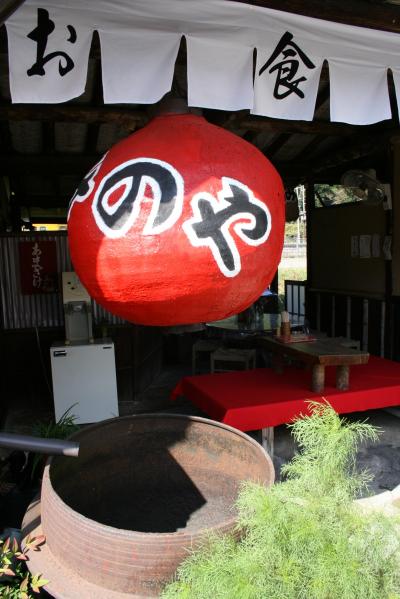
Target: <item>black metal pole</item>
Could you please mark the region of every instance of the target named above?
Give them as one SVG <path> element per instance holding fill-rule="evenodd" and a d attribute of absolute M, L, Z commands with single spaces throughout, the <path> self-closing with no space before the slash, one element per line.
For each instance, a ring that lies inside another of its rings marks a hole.
<path fill-rule="evenodd" d="M 79 443 L 66 440 L 41 438 L 23 435 L 7 433 L 0 433 L 0 446 L 24 451 L 28 451 L 53 455 L 61 455 L 73 457 L 78 457 L 79 451 Z"/>

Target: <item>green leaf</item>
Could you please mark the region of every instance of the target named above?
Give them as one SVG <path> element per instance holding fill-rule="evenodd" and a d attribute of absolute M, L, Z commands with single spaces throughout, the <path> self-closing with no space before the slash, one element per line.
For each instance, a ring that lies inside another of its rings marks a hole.
<path fill-rule="evenodd" d="M 40 577 L 37 581 L 35 586 L 37 586 L 39 588 L 43 587 L 49 583 L 49 580 L 48 580 L 44 578 Z"/>
<path fill-rule="evenodd" d="M 7 576 L 15 576 L 15 572 L 11 569 L 7 567 L 3 568 L 1 568 L 0 571 L 3 574 Z"/>
<path fill-rule="evenodd" d="M 31 587 L 31 588 L 35 593 L 39 593 L 40 592 L 40 588 L 43 587 L 49 583 L 49 580 L 46 579 L 41 577 L 41 573 L 33 577 L 30 583 Z"/>
<path fill-rule="evenodd" d="M 20 591 L 27 591 L 28 589 L 29 578 L 29 574 L 26 574 L 25 578 L 23 580 L 20 585 Z"/>
<path fill-rule="evenodd" d="M 23 561 L 28 561 L 29 558 L 28 557 L 25 552 L 19 552 L 15 554 L 16 559 Z"/>
<path fill-rule="evenodd" d="M 19 547 L 18 543 L 15 537 L 13 538 L 12 549 L 13 553 L 16 553 L 18 551 Z"/>
<path fill-rule="evenodd" d="M 28 549 L 33 549 L 34 551 L 38 550 L 39 546 L 45 543 L 46 538 L 43 534 L 39 536 L 31 538 L 30 536 L 26 538 L 25 544 L 25 548 Z"/>

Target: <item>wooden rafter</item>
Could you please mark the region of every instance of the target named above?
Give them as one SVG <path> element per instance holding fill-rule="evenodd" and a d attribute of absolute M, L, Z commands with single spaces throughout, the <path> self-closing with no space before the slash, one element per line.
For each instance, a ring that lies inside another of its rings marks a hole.
<path fill-rule="evenodd" d="M 53 195 L 43 196 L 30 195 L 20 191 L 16 197 L 15 203 L 20 206 L 37 207 L 45 209 L 50 208 L 64 208 L 68 207 L 69 202 L 71 198 L 57 195 L 58 194 Z"/>
<path fill-rule="evenodd" d="M 362 0 L 323 0 L 233 0 L 239 2 L 278 10 L 345 24 L 400 33 L 400 10 L 398 6 L 378 1 L 372 2 L 366 2 Z"/>
<path fill-rule="evenodd" d="M 360 135 L 352 139 L 350 144 L 346 144 L 340 148 L 333 152 L 329 152 L 319 158 L 315 158 L 308 162 L 297 159 L 294 163 L 289 163 L 277 165 L 278 170 L 281 169 L 283 173 L 293 171 L 299 176 L 306 174 L 313 175 L 317 175 L 350 163 L 356 160 L 372 155 L 381 148 L 388 148 L 391 143 L 397 140 L 400 142 L 400 132 L 390 131 L 385 131 L 372 137 L 368 135 Z"/>
<path fill-rule="evenodd" d="M 272 157 L 279 152 L 284 145 L 291 139 L 291 135 L 287 133 L 283 133 L 273 140 L 269 145 L 267 143 L 263 148 L 262 152 L 267 152 L 270 157 Z"/>
<path fill-rule="evenodd" d="M 0 105 L 0 121 L 16 120 L 50 122 L 110 123 L 114 123 L 130 132 L 147 123 L 149 118 L 147 112 L 143 109 L 120 108 L 104 106 L 89 106 L 65 104 L 50 105 L 28 104 L 14 105 Z M 383 124 L 357 126 L 340 123 L 324 121 L 295 121 L 254 116 L 241 113 L 225 120 L 223 126 L 229 129 L 239 129 L 259 132 L 264 131 L 293 134 L 297 133 L 316 134 L 338 136 L 348 136 L 359 132 L 372 133 L 395 126 L 395 124 L 387 121 Z"/>
<path fill-rule="evenodd" d="M 141 110 L 126 108 L 119 108 L 102 106 L 100 107 L 66 104 L 48 105 L 50 104 L 13 104 L 13 105 L 0 105 L 0 121 L 4 120 L 27 121 L 75 122 L 86 123 L 102 123 L 111 122 L 129 130 L 145 124 L 148 120 L 148 116 L 145 110 Z"/>
<path fill-rule="evenodd" d="M 86 173 L 99 159 L 98 155 L 87 154 L 83 155 L 79 154 L 64 154 L 59 153 L 55 154 L 22 155 L 18 154 L 11 155 L 7 154 L 0 154 L 0 175 L 21 176 L 30 175 L 48 177 L 52 175 L 76 175 L 82 178 Z"/>
<path fill-rule="evenodd" d="M 317 135 L 312 137 L 307 144 L 303 146 L 302 150 L 302 154 L 305 155 L 309 156 L 314 153 L 321 144 L 326 140 L 326 136 L 321 135 Z"/>
<path fill-rule="evenodd" d="M 313 134 L 319 134 L 329 136 L 348 136 L 362 131 L 368 133 L 372 133 L 391 126 L 390 124 L 364 125 L 360 126 L 334 122 L 322 121 L 294 121 L 282 119 L 273 119 L 265 117 L 249 117 L 245 118 L 238 123 L 235 123 L 236 127 L 247 130 L 260 131 L 268 131 L 294 134 L 298 133 Z"/>

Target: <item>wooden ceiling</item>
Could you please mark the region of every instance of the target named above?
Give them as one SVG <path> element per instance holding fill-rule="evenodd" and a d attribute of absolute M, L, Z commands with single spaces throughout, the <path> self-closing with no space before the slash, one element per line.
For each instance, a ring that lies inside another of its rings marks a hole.
<path fill-rule="evenodd" d="M 147 123 L 154 107 L 139 105 L 103 105 L 99 43 L 97 33 L 93 37 L 86 90 L 82 96 L 68 103 L 53 105 L 10 104 L 6 31 L 3 25 L 0 29 L 0 174 L 9 178 L 15 215 L 21 206 L 65 209 L 79 181 L 104 152 L 118 140 L 135 131 Z M 293 184 L 310 178 L 338 182 L 341 173 L 348 168 L 375 168 L 381 177 L 387 179 L 390 166 L 390 140 L 399 133 L 399 121 L 393 82 L 389 73 L 389 81 L 393 118 L 371 126 L 355 126 L 329 122 L 329 71 L 325 64 L 321 78 L 313 122 L 279 120 L 249 115 L 249 111 L 229 112 L 204 109 L 203 114 L 208 120 L 237 134 L 258 147 L 273 163 L 287 182 Z M 248 3 L 335 21 L 400 33 L 400 6 L 393 3 L 364 0 L 306 0 L 253 0 Z M 186 51 L 183 41 L 176 65 L 172 95 L 183 97 L 186 93 Z M 12 0 L 8 0 L 0 9 L 0 22 L 2 11 Z"/>

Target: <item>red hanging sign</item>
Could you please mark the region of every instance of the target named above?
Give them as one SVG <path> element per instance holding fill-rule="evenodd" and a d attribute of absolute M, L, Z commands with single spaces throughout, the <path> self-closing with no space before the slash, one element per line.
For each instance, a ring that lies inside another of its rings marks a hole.
<path fill-rule="evenodd" d="M 23 241 L 19 242 L 20 275 L 21 293 L 24 295 L 28 295 L 50 293 L 55 293 L 58 289 L 58 277 L 57 264 L 56 245 L 55 241 L 40 241 L 31 242 Z"/>

